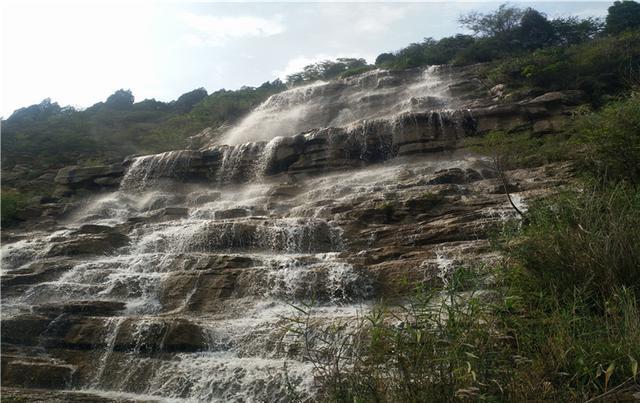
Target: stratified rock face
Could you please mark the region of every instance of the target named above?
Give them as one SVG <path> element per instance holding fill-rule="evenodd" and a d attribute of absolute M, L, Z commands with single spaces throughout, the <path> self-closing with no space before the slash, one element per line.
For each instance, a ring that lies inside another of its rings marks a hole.
<path fill-rule="evenodd" d="M 287 401 L 287 389 L 293 385 L 303 394 L 314 395 L 313 364 L 304 360 L 299 342 L 286 334 L 287 319 L 298 312 L 290 304 L 315 303 L 310 325 L 318 332 L 337 322 L 352 323 L 376 301 L 400 299 L 418 285 L 435 285 L 447 280 L 457 266 L 492 262 L 496 257 L 488 246 L 487 233 L 513 214 L 501 185 L 483 160 L 456 149 L 460 138 L 496 127 L 532 124 L 531 116 L 549 117 L 545 102 L 563 108 L 564 97 L 552 96 L 531 103 L 505 106 L 485 105 L 471 114 L 466 111 L 414 111 L 349 127 L 318 128 L 302 134 L 233 146 L 218 146 L 196 151 L 179 151 L 127 160 L 119 190 L 89 197 L 44 231 L 8 233 L 2 247 L 2 384 L 11 397 L 100 401 L 111 393 L 126 392 L 131 400 L 244 401 Z M 507 173 L 515 202 L 523 209 L 529 200 L 559 189 L 568 177 L 566 166 L 550 166 Z M 78 171 L 73 168 L 59 174 L 60 184 L 93 187 L 99 178 L 117 178 L 103 169 Z M 385 76 L 374 82 L 381 89 L 404 85 L 397 77 Z M 448 90 L 468 95 L 472 83 L 462 81 Z M 473 97 L 460 95 L 461 102 L 474 102 Z M 424 94 L 425 100 L 412 101 L 438 103 Z"/>
<path fill-rule="evenodd" d="M 492 97 L 498 89 L 484 90 L 472 66 L 458 69 L 441 67 L 392 72 L 378 70 L 335 82 L 311 84 L 274 95 L 212 145 L 200 150 L 183 150 L 128 159 L 120 165 L 89 167 L 68 167 L 61 169 L 55 179 L 61 194 L 70 194 L 80 188 L 92 190 L 112 188 L 119 185 L 126 189 L 139 190 L 167 179 L 215 184 L 246 183 L 264 175 L 287 173 L 324 173 L 332 170 L 349 169 L 408 155 L 431 153 L 455 149 L 460 138 L 483 134 L 492 130 L 510 130 L 529 127 L 537 133 L 547 133 L 560 129 L 563 121 L 575 107 L 586 101 L 582 91 L 551 92 L 532 98 L 506 101 L 504 97 Z"/>

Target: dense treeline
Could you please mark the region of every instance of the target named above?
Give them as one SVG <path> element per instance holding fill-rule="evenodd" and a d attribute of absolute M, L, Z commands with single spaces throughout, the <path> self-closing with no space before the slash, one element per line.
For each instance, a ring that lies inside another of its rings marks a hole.
<path fill-rule="evenodd" d="M 546 15 L 532 8 L 525 9 L 504 4 L 495 11 L 487 14 L 473 13 L 461 16 L 458 22 L 473 34 L 459 34 L 441 39 L 425 38 L 421 43 L 414 43 L 397 51 L 379 54 L 374 65 L 368 65 L 364 59 L 338 59 L 334 61 L 327 60 L 307 66 L 300 72 L 287 77 L 288 85 L 297 85 L 318 80 L 346 77 L 376 68 L 393 69 L 402 69 L 433 65 L 449 64 L 459 66 L 486 62 L 488 83 L 509 83 L 511 87 L 527 90 L 540 88 L 548 90 L 571 89 L 582 89 L 589 95 L 594 105 L 602 104 L 602 96 L 617 94 L 627 89 L 635 82 L 640 81 L 640 24 L 640 4 L 633 1 L 618 1 L 611 6 L 606 19 L 567 17 L 548 19 Z"/>
<path fill-rule="evenodd" d="M 233 91 L 222 89 L 209 95 L 203 87 L 184 94 L 173 102 L 165 103 L 150 99 L 135 103 L 133 94 L 126 90 L 118 90 L 104 101 L 80 111 L 70 107 L 61 107 L 47 98 L 39 104 L 17 110 L 6 120 L 2 121 L 2 165 L 5 169 L 17 164 L 24 164 L 41 168 L 56 167 L 72 164 L 92 164 L 118 160 L 129 154 L 158 152 L 185 147 L 187 138 L 205 128 L 232 122 L 263 101 L 269 96 L 286 88 L 279 79 L 256 87 L 246 87 Z"/>
<path fill-rule="evenodd" d="M 426 37 L 422 43 L 414 43 L 396 52 L 379 54 L 375 62 L 376 66 L 391 68 L 408 68 L 426 65 L 443 64 L 465 65 L 491 61 L 511 56 L 527 54 L 535 50 L 550 47 L 561 47 L 581 44 L 600 37 L 619 34 L 626 31 L 640 28 L 640 4 L 632 1 L 616 2 L 610 8 L 605 22 L 595 18 L 582 19 L 575 17 L 567 17 L 548 19 L 546 15 L 532 8 L 523 9 L 505 4 L 492 13 L 484 14 L 475 12 L 461 16 L 459 20 L 461 25 L 473 33 L 473 35 L 459 34 L 437 40 Z"/>
<path fill-rule="evenodd" d="M 19 175 L 5 175 L 2 186 L 22 187 L 13 177 L 23 181 L 36 178 L 46 171 L 72 164 L 88 165 L 116 161 L 130 154 L 159 152 L 186 147 L 189 137 L 208 127 L 216 127 L 232 123 L 268 97 L 291 86 L 313 81 L 348 77 L 377 67 L 399 69 L 435 64 L 467 64 L 483 62 L 488 87 L 500 83 L 507 84 L 513 92 L 537 90 L 582 89 L 589 95 L 594 106 L 602 105 L 609 96 L 622 93 L 640 81 L 640 3 L 625 1 L 612 4 L 605 21 L 572 17 L 551 19 L 536 10 L 503 5 L 493 12 L 486 14 L 472 13 L 461 17 L 459 22 L 474 35 L 457 35 L 436 40 L 428 38 L 421 43 L 414 43 L 396 52 L 379 54 L 374 66 L 359 58 L 341 58 L 334 61 L 324 61 L 307 66 L 301 72 L 288 76 L 286 84 L 278 80 L 255 87 L 246 87 L 233 91 L 223 89 L 209 94 L 202 88 L 186 93 L 173 102 L 160 102 L 150 98 L 137 103 L 129 91 L 119 90 L 106 100 L 83 110 L 60 106 L 48 99 L 39 104 L 17 110 L 7 119 L 2 121 L 2 168 L 5 173 L 17 165 L 24 167 Z"/>

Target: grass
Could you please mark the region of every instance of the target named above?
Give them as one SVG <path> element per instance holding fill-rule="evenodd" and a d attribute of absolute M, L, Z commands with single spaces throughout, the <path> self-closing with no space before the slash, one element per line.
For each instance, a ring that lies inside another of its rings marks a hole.
<path fill-rule="evenodd" d="M 589 217 L 584 211 L 561 208 L 556 212 L 557 228 L 550 227 L 549 221 L 532 218 L 531 223 L 518 234 L 509 233 L 503 246 L 508 257 L 501 266 L 476 270 L 459 268 L 444 288 L 419 289 L 401 306 L 387 306 L 382 303 L 356 321 L 333 324 L 318 332 L 307 318 L 311 317 L 312 307 L 304 308 L 289 330 L 300 337 L 305 358 L 314 363 L 322 388 L 321 401 L 346 402 L 551 401 L 586 401 L 603 398 L 609 401 L 626 398 L 638 387 L 638 361 L 640 357 L 640 318 L 637 274 L 618 272 L 618 256 L 612 253 L 608 270 L 598 274 L 607 280 L 593 281 L 591 264 L 580 265 L 572 259 L 585 244 L 579 242 L 565 254 L 553 253 L 552 240 L 543 266 L 530 264 L 544 251 L 538 248 L 546 238 L 574 240 L 564 228 L 574 225 L 586 225 L 579 219 Z M 611 223 L 602 218 L 585 227 L 591 234 L 588 244 L 596 256 L 609 245 L 620 224 L 620 219 Z M 616 188 L 611 190 L 621 203 L 630 200 Z M 616 241 L 632 248 L 637 239 L 630 237 Z M 547 205 L 531 206 L 532 211 L 545 215 Z M 621 209 L 618 216 L 633 220 L 631 210 Z M 584 204 L 565 195 L 562 200 L 569 205 Z M 563 274 L 560 264 L 573 263 L 573 270 Z M 636 248 L 627 259 L 636 259 L 640 254 Z M 489 273 L 494 278 L 490 287 L 484 279 Z M 583 199 L 592 195 L 576 194 L 572 198 Z"/>
<path fill-rule="evenodd" d="M 19 220 L 19 212 L 25 201 L 25 197 L 21 194 L 17 192 L 9 190 L 2 190 L 0 197 L 0 204 L 1 226 L 6 227 L 13 224 Z"/>
<path fill-rule="evenodd" d="M 313 308 L 300 309 L 300 317 L 291 319 L 290 332 L 299 336 L 304 358 L 314 363 L 322 389 L 318 400 L 336 402 L 437 402 L 470 401 L 512 402 L 526 401 L 573 402 L 633 401 L 640 392 L 639 364 L 640 352 L 640 193 L 635 170 L 639 138 L 636 94 L 593 113 L 577 116 L 565 133 L 541 138 L 525 133 L 493 133 L 472 146 L 498 159 L 503 169 L 541 165 L 550 161 L 571 159 L 581 172 L 573 187 L 580 189 L 551 196 L 530 205 L 524 221 L 509 223 L 499 230 L 492 241 L 505 257 L 499 266 L 479 269 L 459 268 L 442 288 L 419 289 L 401 305 L 387 306 L 382 302 L 358 320 L 334 324 L 318 332 L 308 319 Z"/>

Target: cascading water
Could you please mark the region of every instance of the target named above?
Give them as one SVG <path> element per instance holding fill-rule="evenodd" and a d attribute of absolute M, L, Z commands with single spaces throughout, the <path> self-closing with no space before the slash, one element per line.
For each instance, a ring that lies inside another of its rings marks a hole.
<path fill-rule="evenodd" d="M 131 159 L 118 192 L 94 196 L 69 216 L 62 229 L 51 234 L 35 233 L 2 248 L 2 269 L 21 287 L 4 296 L 3 317 L 17 317 L 33 311 L 55 316 L 55 324 L 37 348 L 56 342 L 55 355 L 66 348 L 74 353 L 61 358 L 80 361 L 71 386 L 104 396 L 183 401 L 288 401 L 287 388 L 292 385 L 306 397 L 315 394 L 313 365 L 301 356 L 299 346 L 285 338 L 287 319 L 296 311 L 288 303 L 316 301 L 313 321 L 320 329 L 338 320 L 352 322 L 376 297 L 376 281 L 357 262 L 373 260 L 364 249 L 378 237 L 377 229 L 360 234 L 359 219 L 388 220 L 387 198 L 402 190 L 398 184 L 408 168 L 401 164 L 310 178 L 270 178 L 276 161 L 283 162 L 282 144 L 295 153 L 288 137 L 322 127 L 310 137 L 310 164 L 321 164 L 332 158 L 346 158 L 345 143 L 361 162 L 385 161 L 396 151 L 398 133 L 414 126 L 410 112 L 438 111 L 421 117 L 442 133 L 456 125 L 461 112 L 446 112 L 456 106 L 448 93 L 449 82 L 434 68 L 396 74 L 378 70 L 330 83 L 320 82 L 275 94 L 226 134 L 224 145 L 198 151 L 177 151 Z M 469 165 L 467 159 L 423 162 L 415 170 L 425 177 L 439 170 Z M 344 222 L 350 222 L 357 236 L 344 240 Z M 360 217 L 348 206 L 369 203 Z M 202 169 L 203 160 L 219 157 L 217 165 Z M 189 175 L 199 175 L 200 184 L 182 183 Z M 21 277 L 38 267 L 33 284 Z M 380 245 L 373 255 L 384 252 Z"/>
<path fill-rule="evenodd" d="M 149 219 L 140 224 L 128 227 L 128 244 L 119 248 L 116 254 L 71 260 L 71 267 L 57 278 L 35 284 L 10 301 L 17 306 L 44 306 L 94 301 L 125 303 L 124 309 L 116 316 L 92 321 L 98 329 L 93 369 L 75 387 L 106 396 L 117 393 L 192 401 L 257 401 L 286 399 L 288 381 L 306 393 L 313 393 L 313 365 L 281 353 L 276 341 L 284 326 L 281 318 L 294 312 L 287 302 L 299 299 L 315 299 L 324 305 L 324 320 L 331 321 L 337 316 L 354 314 L 361 300 L 370 297 L 371 283 L 337 255 L 343 247 L 340 228 L 328 220 L 295 216 L 275 218 L 245 216 L 216 219 L 217 213 L 243 206 L 249 212 L 264 209 L 270 188 L 266 185 L 249 185 L 242 189 L 199 190 L 182 197 L 167 197 L 168 191 L 157 187 L 163 184 L 149 179 L 165 168 L 166 155 L 153 162 L 143 157 L 132 164 L 127 175 L 127 182 L 119 192 L 92 201 L 85 206 L 85 214 L 77 212 L 68 224 L 69 229 L 52 236 L 38 237 L 4 250 L 3 259 L 9 272 L 33 264 L 35 258 L 53 261 L 58 258 L 44 252 L 35 252 L 71 231 L 80 231 L 88 225 L 111 223 L 122 226 L 135 217 L 151 217 L 164 208 L 178 208 L 170 202 L 189 207 L 185 216 L 158 220 Z M 170 328 L 173 320 L 185 320 L 201 333 L 204 341 L 194 341 L 195 347 L 186 348 L 176 342 Z M 132 198 L 145 201 L 134 204 Z M 247 350 L 247 342 L 255 347 Z"/>
<path fill-rule="evenodd" d="M 457 104 L 448 92 L 448 86 L 452 83 L 451 79 L 439 73 L 437 66 L 406 71 L 401 74 L 382 70 L 375 70 L 356 76 L 336 81 L 326 82 L 319 81 L 308 85 L 293 88 L 272 96 L 259 106 L 237 125 L 231 128 L 218 143 L 225 144 L 241 144 L 252 141 L 269 140 L 277 136 L 290 136 L 314 129 L 328 127 L 348 127 L 369 120 L 389 119 L 402 113 L 459 108 Z"/>
<path fill-rule="evenodd" d="M 189 151 L 172 151 L 159 154 L 136 157 L 131 164 L 124 177 L 121 183 L 121 188 L 125 190 L 141 190 L 149 187 L 153 187 L 154 181 L 160 178 L 173 178 L 177 177 L 189 167 L 190 161 Z"/>

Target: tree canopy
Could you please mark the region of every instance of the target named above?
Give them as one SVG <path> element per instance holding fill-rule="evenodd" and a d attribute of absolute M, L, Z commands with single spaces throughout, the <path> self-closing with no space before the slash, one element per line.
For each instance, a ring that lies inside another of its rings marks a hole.
<path fill-rule="evenodd" d="M 613 5 L 609 7 L 606 19 L 606 32 L 610 34 L 615 34 L 623 32 L 627 30 L 637 29 L 640 28 L 640 4 L 634 1 L 627 0 L 623 1 L 615 1 Z"/>
<path fill-rule="evenodd" d="M 573 45 L 589 41 L 602 33 L 604 25 L 600 20 L 593 18 L 562 17 L 550 19 L 543 13 L 531 8 L 524 9 L 506 4 L 501 4 L 497 10 L 487 13 L 472 12 L 459 17 L 460 25 L 469 30 L 473 35 L 460 34 L 440 39 L 426 38 L 420 43 L 413 43 L 395 52 L 383 52 L 376 60 L 376 66 L 388 68 L 405 68 L 437 64 L 447 64 L 464 65 L 490 61 L 520 54 L 547 47 Z"/>

